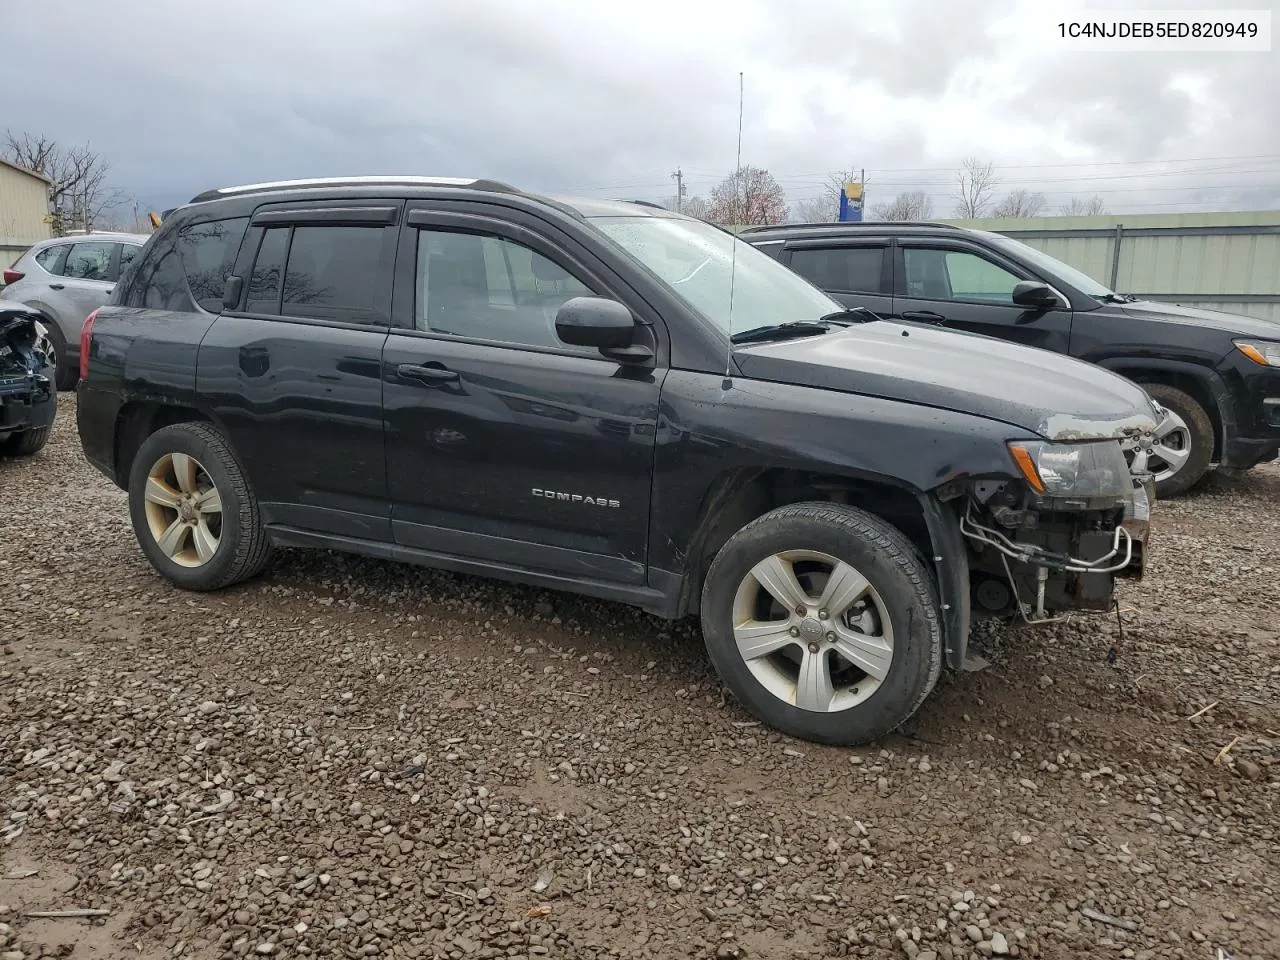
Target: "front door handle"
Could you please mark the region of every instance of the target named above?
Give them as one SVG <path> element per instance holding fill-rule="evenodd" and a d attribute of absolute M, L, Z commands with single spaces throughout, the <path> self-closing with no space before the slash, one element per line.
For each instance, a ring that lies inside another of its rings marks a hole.
<path fill-rule="evenodd" d="M 900 315 L 902 319 L 913 321 L 940 324 L 947 322 L 947 317 L 932 311 L 907 311 Z"/>
<path fill-rule="evenodd" d="M 48 285 L 50 289 L 59 291 L 64 289 L 66 285 L 59 283 L 52 283 Z"/>
<path fill-rule="evenodd" d="M 406 363 L 398 365 L 397 373 L 401 378 L 418 380 L 430 385 L 440 384 L 459 380 L 459 374 L 442 366 L 430 366 Z"/>

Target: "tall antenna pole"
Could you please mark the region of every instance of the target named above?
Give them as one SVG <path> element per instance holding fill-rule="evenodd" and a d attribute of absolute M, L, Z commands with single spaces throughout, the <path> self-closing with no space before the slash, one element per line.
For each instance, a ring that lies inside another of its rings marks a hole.
<path fill-rule="evenodd" d="M 729 339 L 726 351 L 725 375 L 722 384 L 722 389 L 727 390 L 732 386 L 731 374 L 732 352 L 733 315 L 736 272 L 736 253 L 740 242 L 735 235 L 732 239 L 730 288 L 729 293 L 729 325 L 728 333 Z M 736 163 L 735 170 L 734 206 L 738 207 L 738 191 L 740 184 L 743 191 L 743 201 L 740 209 L 741 213 L 735 213 L 734 220 L 741 220 L 745 212 L 745 185 L 742 185 L 741 164 L 744 95 L 743 72 L 739 72 L 739 91 L 740 97 Z"/>
<path fill-rule="evenodd" d="M 743 74 L 740 70 L 739 78 L 740 84 L 740 101 L 735 178 L 735 204 L 737 197 L 737 190 L 740 184 L 743 192 L 742 214 L 745 215 L 746 199 L 746 192 L 745 185 L 741 183 L 741 162 L 743 119 Z"/>

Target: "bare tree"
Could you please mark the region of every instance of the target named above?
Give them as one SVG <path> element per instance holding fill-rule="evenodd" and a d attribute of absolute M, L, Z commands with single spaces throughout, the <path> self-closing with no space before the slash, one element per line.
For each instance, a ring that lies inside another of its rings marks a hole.
<path fill-rule="evenodd" d="M 6 130 L 3 152 L 13 162 L 50 178 L 52 185 L 50 189 L 51 226 L 56 236 L 78 227 L 91 231 L 105 213 L 128 202 L 128 196 L 107 184 L 109 165 L 87 145 L 66 147 L 46 136 L 27 133 L 16 134 Z"/>
<path fill-rule="evenodd" d="M 793 222 L 804 223 L 813 223 L 835 221 L 838 217 L 838 207 L 834 210 L 824 197 L 817 197 L 798 201 L 791 207 L 790 218 Z"/>
<path fill-rule="evenodd" d="M 1089 198 L 1074 197 L 1060 207 L 1060 213 L 1065 216 L 1081 216 L 1098 215 L 1107 213 L 1104 200 L 1096 194 Z"/>
<path fill-rule="evenodd" d="M 782 223 L 788 218 L 784 191 L 770 172 L 762 168 L 746 166 L 726 178 L 712 190 L 706 218 L 720 225 L 758 225 Z"/>
<path fill-rule="evenodd" d="M 708 204 L 705 198 L 696 195 L 692 196 L 687 195 L 681 200 L 679 212 L 697 219 L 707 219 Z M 663 205 L 669 210 L 676 211 L 676 199 L 672 197 L 665 201 Z"/>
<path fill-rule="evenodd" d="M 910 221 L 927 220 L 933 216 L 933 206 L 931 198 L 923 191 L 901 191 L 892 201 L 876 205 L 872 210 L 874 217 L 881 220 L 898 221 Z"/>
<path fill-rule="evenodd" d="M 1037 216 L 1048 204 L 1043 193 L 1032 193 L 1024 189 L 1018 189 L 1007 194 L 995 208 L 993 213 L 994 217 L 1011 218 L 1028 218 Z"/>
<path fill-rule="evenodd" d="M 959 219 L 976 219 L 985 216 L 991 205 L 996 184 L 993 163 L 983 162 L 974 157 L 969 157 L 964 160 L 957 174 L 957 187 L 955 213 Z"/>

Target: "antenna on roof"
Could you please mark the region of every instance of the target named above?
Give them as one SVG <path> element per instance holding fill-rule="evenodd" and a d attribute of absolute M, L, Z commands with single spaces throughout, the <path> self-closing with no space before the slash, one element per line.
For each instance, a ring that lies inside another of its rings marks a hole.
<path fill-rule="evenodd" d="M 728 343 L 726 349 L 725 375 L 722 381 L 722 390 L 730 389 L 732 385 L 731 373 L 732 357 L 733 313 L 736 273 L 736 257 L 739 241 L 735 235 L 732 240 L 729 303 Z M 744 93 L 743 80 L 743 72 L 739 72 L 739 108 L 737 150 L 734 181 L 734 208 L 737 213 L 737 198 L 742 179 L 741 172 L 741 161 Z M 744 190 L 744 206 L 745 210 L 745 187 Z"/>

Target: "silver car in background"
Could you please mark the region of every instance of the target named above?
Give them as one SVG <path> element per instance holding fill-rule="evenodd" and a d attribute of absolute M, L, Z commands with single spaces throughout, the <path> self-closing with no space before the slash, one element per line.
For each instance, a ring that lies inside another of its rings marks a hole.
<path fill-rule="evenodd" d="M 4 269 L 0 299 L 19 302 L 35 309 L 44 316 L 56 357 L 57 385 L 60 390 L 73 389 L 78 379 L 79 336 L 87 315 L 107 301 L 116 280 L 145 244 L 148 235 L 128 233 L 96 232 L 42 241 L 32 246 L 9 268 Z"/>

